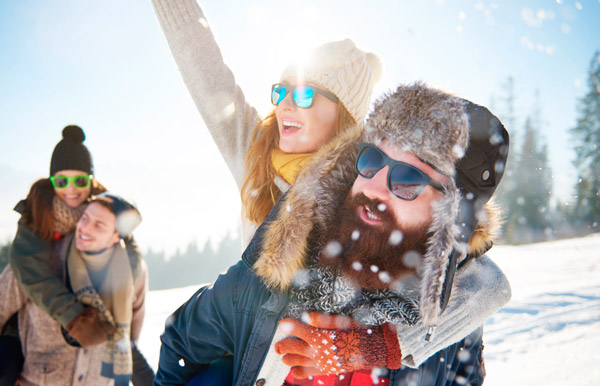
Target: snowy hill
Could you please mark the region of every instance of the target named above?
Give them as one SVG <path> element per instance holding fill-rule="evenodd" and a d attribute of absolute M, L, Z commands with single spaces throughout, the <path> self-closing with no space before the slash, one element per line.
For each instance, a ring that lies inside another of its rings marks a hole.
<path fill-rule="evenodd" d="M 496 246 L 488 253 L 508 276 L 512 289 L 512 301 L 486 322 L 484 336 L 484 354 L 487 372 L 485 385 L 596 385 L 600 385 L 600 293 L 600 234 L 587 237 L 521 246 Z M 159 337 L 163 329 L 166 317 L 194 293 L 199 286 L 149 292 L 147 300 L 146 320 L 140 341 L 140 348 L 155 368 L 158 361 L 160 345 Z"/>

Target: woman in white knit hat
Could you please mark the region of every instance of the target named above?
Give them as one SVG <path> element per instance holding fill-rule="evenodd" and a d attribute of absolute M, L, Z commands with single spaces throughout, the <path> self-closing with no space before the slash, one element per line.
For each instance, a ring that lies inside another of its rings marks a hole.
<path fill-rule="evenodd" d="M 381 61 L 375 54 L 362 51 L 349 39 L 328 43 L 316 48 L 302 66 L 291 64 L 283 72 L 278 83 L 272 86 L 272 102 L 276 107 L 261 120 L 255 108 L 248 104 L 231 71 L 224 62 L 216 41 L 196 0 L 153 0 L 156 13 L 187 87 L 230 170 L 241 192 L 243 214 L 242 218 L 244 246 L 248 243 L 257 227 L 266 217 L 276 202 L 289 187 L 304 164 L 309 161 L 316 150 L 339 132 L 364 120 L 370 105 L 373 86 L 381 77 Z"/>

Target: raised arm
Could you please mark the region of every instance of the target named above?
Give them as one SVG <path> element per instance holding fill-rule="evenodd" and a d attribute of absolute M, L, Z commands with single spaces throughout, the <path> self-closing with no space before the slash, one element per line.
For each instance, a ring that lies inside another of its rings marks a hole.
<path fill-rule="evenodd" d="M 238 186 L 241 187 L 243 181 L 244 159 L 249 148 L 251 132 L 259 120 L 256 110 L 246 102 L 243 92 L 236 83 L 233 73 L 225 63 L 202 10 L 196 0 L 152 0 L 159 21 L 184 81 L 215 142 L 228 166 Z"/>

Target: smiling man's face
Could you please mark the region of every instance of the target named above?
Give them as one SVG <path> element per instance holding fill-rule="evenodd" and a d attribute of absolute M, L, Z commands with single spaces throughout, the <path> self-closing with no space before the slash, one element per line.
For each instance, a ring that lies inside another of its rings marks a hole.
<path fill-rule="evenodd" d="M 92 202 L 87 207 L 77 224 L 75 234 L 75 245 L 78 250 L 86 252 L 98 252 L 113 246 L 120 238 L 115 229 L 116 221 L 116 217 L 108 208 L 97 202 Z"/>
<path fill-rule="evenodd" d="M 355 280 L 360 287 L 368 289 L 392 288 L 396 282 L 417 273 L 427 246 L 429 235 L 428 230 L 432 220 L 432 203 L 442 198 L 442 193 L 428 185 L 411 201 L 400 199 L 389 190 L 387 180 L 389 166 L 385 166 L 369 179 L 358 175 L 351 191 L 340 209 L 338 221 L 325 231 L 323 237 L 323 244 L 333 241 L 339 242 L 342 248 L 339 256 L 330 259 L 325 255 L 320 264 L 328 266 L 340 266 L 348 277 Z M 448 179 L 410 153 L 401 150 L 384 141 L 377 147 L 392 159 L 410 164 L 440 183 L 447 183 Z"/>

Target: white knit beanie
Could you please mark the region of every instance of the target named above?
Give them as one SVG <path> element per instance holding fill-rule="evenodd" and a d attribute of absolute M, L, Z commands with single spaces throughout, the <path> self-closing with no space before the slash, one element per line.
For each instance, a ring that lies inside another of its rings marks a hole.
<path fill-rule="evenodd" d="M 368 113 L 374 84 L 378 82 L 381 76 L 382 62 L 376 54 L 358 49 L 353 41 L 349 39 L 340 41 L 330 42 L 318 47 L 309 54 L 307 60 L 303 60 L 302 64 L 292 63 L 284 70 L 281 76 L 282 82 L 291 77 L 297 77 L 305 81 L 311 81 L 317 83 L 336 95 L 357 123 L 362 123 Z"/>

